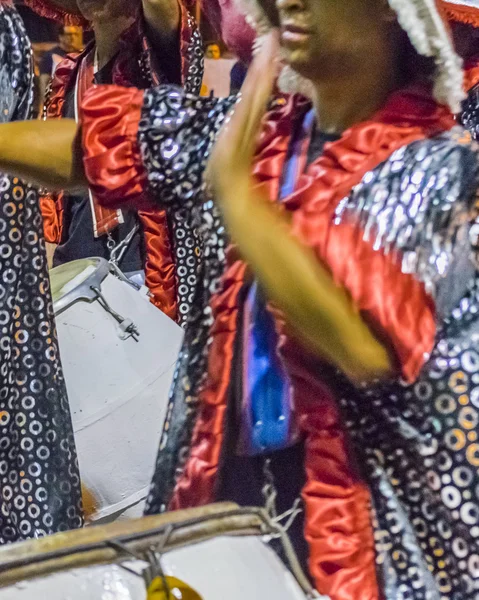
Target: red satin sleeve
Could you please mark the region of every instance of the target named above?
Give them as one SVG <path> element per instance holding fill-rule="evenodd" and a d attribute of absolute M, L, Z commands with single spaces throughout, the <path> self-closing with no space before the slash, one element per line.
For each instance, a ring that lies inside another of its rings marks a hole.
<path fill-rule="evenodd" d="M 336 283 L 348 291 L 355 305 L 376 336 L 389 348 L 395 365 L 406 381 L 411 382 L 415 380 L 433 348 L 436 332 L 435 308 L 433 300 L 427 293 L 423 284 L 412 275 L 401 272 L 399 257 L 393 253 L 387 255 L 375 249 L 364 239 L 356 224 L 348 223 L 333 225 L 323 219 L 317 220 L 308 209 L 297 211 L 294 216 L 294 227 L 301 240 L 315 250 L 320 260 L 330 269 Z"/>
<path fill-rule="evenodd" d="M 137 137 L 144 92 L 133 88 L 123 88 L 115 86 L 98 86 L 86 93 L 81 109 L 82 137 L 84 152 L 84 169 L 93 194 L 100 204 L 113 208 L 127 206 L 137 209 L 147 209 L 152 207 L 146 195 L 147 177 L 145 168 L 143 164 Z"/>

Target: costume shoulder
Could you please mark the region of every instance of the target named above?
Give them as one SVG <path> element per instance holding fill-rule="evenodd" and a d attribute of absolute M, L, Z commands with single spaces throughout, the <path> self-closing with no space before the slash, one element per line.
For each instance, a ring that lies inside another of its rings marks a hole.
<path fill-rule="evenodd" d="M 396 254 L 400 259 L 402 272 L 412 274 L 426 285 L 428 292 L 435 298 L 439 313 L 447 312 L 461 294 L 474 272 L 474 259 L 470 233 L 475 216 L 479 174 L 478 149 L 470 134 L 460 126 L 434 137 L 414 142 L 397 150 L 384 162 L 372 171 L 366 173 L 362 181 L 338 207 L 336 215 L 338 221 L 357 222 L 364 238 L 376 249 L 388 254 Z M 460 285 L 455 278 L 460 271 L 463 280 Z M 451 295 L 452 286 L 456 292 Z M 444 305 L 446 295 L 448 299 Z"/>
<path fill-rule="evenodd" d="M 109 85 L 96 87 L 86 93 L 81 110 L 85 173 L 95 196 L 101 204 L 114 207 L 127 204 L 139 209 L 154 204 L 165 206 L 182 206 L 200 196 L 203 184 L 203 174 L 213 144 L 229 109 L 234 105 L 236 98 L 204 98 L 189 94 L 179 87 L 170 85 L 163 85 L 146 91 Z"/>
<path fill-rule="evenodd" d="M 228 112 L 235 105 L 236 97 L 223 98 L 201 97 L 189 94 L 177 86 L 161 86 L 145 92 L 141 118 L 138 134 L 143 162 L 146 168 L 149 187 L 154 197 L 163 204 L 183 203 L 184 199 L 189 199 L 203 188 L 203 174 L 213 145 Z"/>

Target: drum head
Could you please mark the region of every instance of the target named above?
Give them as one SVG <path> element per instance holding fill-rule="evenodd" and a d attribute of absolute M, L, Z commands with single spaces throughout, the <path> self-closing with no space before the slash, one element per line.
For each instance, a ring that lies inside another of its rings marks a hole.
<path fill-rule="evenodd" d="M 109 266 L 106 260 L 98 257 L 73 261 L 54 268 L 50 271 L 50 281 L 55 314 L 59 314 L 65 310 L 75 302 L 81 300 L 90 302 L 97 297 L 91 288 L 94 287 L 101 287 L 101 283 L 109 273 Z"/>

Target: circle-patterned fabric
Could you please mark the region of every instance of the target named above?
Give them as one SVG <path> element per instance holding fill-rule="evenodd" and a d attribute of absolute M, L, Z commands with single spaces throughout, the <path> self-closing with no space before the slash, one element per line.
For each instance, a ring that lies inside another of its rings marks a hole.
<path fill-rule="evenodd" d="M 81 487 L 66 389 L 61 367 L 51 298 L 42 220 L 37 191 L 16 179 L 0 174 L 0 491 L 0 543 L 22 540 L 82 526 Z M 27 118 L 32 104 L 32 68 L 31 49 L 20 18 L 13 7 L 0 4 L 0 121 Z"/>

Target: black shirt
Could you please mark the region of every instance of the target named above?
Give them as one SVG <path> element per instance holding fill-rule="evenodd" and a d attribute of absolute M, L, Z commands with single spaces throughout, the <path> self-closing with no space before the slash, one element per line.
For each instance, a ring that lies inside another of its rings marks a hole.
<path fill-rule="evenodd" d="M 107 236 L 94 237 L 92 211 L 88 194 L 65 194 L 64 209 L 63 239 L 55 251 L 53 262 L 55 266 L 78 259 L 93 257 L 102 257 L 108 260 L 111 256 L 107 244 Z M 123 272 L 127 273 L 144 269 L 144 262 L 145 254 L 141 228 L 135 235 L 131 241 L 120 264 Z M 124 223 L 118 226 L 112 233 L 113 240 L 117 243 L 126 237 L 138 220 L 136 212 L 123 210 Z M 73 85 L 67 90 L 63 114 L 65 118 L 75 118 L 75 86 Z M 95 84 L 101 84 L 112 83 L 113 60 L 95 74 Z"/>
<path fill-rule="evenodd" d="M 339 139 L 340 135 L 336 134 L 328 133 L 323 132 L 314 127 L 311 137 L 308 149 L 307 156 L 307 165 L 309 165 L 319 158 L 322 154 L 324 149 L 324 145 L 329 142 L 333 142 Z"/>
<path fill-rule="evenodd" d="M 52 49 L 44 54 L 40 62 L 39 69 L 40 67 L 40 74 L 45 74 L 51 76 L 53 75 L 54 59 L 55 55 L 57 57 L 55 61 L 55 66 L 60 60 L 66 56 L 66 52 L 59 46 L 57 46 Z"/>

